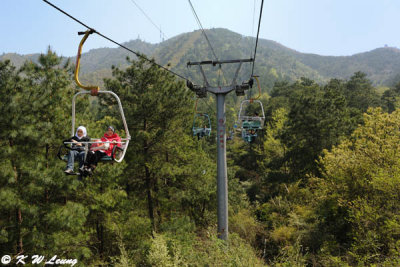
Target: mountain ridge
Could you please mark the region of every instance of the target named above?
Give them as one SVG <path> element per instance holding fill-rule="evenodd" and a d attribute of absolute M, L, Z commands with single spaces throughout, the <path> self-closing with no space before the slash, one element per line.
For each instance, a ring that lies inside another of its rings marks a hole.
<path fill-rule="evenodd" d="M 400 49 L 393 47 L 382 47 L 348 56 L 326 56 L 310 53 L 303 53 L 287 47 L 273 40 L 259 39 L 255 68 L 255 73 L 263 77 L 264 82 L 270 87 L 277 80 L 287 80 L 292 81 L 302 77 L 306 77 L 322 83 L 332 78 L 347 79 L 354 73 L 358 71 L 365 72 L 374 85 L 384 85 L 389 86 L 400 73 Z M 202 82 L 195 70 L 187 68 L 186 63 L 190 61 L 216 60 L 200 30 L 187 33 L 183 33 L 157 44 L 148 43 L 139 39 L 133 40 L 123 43 L 126 47 L 155 59 L 157 63 L 166 66 L 188 78 Z M 90 76 L 100 78 L 104 75 L 107 77 L 111 75 L 111 66 L 123 67 L 127 66 L 126 57 L 135 58 L 133 54 L 121 48 L 96 48 L 82 54 L 81 72 L 84 79 Z M 215 52 L 219 59 L 250 58 L 254 45 L 255 38 L 246 36 L 222 28 L 206 29 L 207 35 L 214 48 Z M 39 54 L 20 55 L 15 53 L 8 53 L 0 56 L 0 60 L 9 59 L 18 67 L 22 65 L 25 60 L 37 61 Z M 242 69 L 241 79 L 248 76 L 251 68 L 247 66 Z M 229 78 L 234 72 L 233 67 L 228 66 L 224 71 Z M 215 71 L 209 70 L 212 80 L 217 79 Z M 75 57 L 65 57 L 73 62 L 75 61 Z"/>

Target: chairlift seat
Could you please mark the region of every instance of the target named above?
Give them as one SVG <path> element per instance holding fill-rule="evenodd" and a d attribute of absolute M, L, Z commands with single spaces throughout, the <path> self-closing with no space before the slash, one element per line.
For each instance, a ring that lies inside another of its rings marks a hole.
<path fill-rule="evenodd" d="M 112 157 L 110 156 L 103 156 L 100 160 L 100 161 L 105 162 L 109 162 L 113 161 Z M 62 160 L 66 162 L 68 162 L 68 155 L 66 154 L 62 156 Z M 77 161 L 77 158 L 75 158 L 75 161 Z"/>
<path fill-rule="evenodd" d="M 193 127 L 193 135 L 195 135 L 203 133 L 205 135 L 210 136 L 211 132 L 211 128 L 205 128 L 197 127 Z"/>
<path fill-rule="evenodd" d="M 242 132 L 242 139 L 248 143 L 250 143 L 254 142 L 255 138 L 258 136 L 256 130 L 253 134 L 248 131 L 250 130 L 247 130 L 243 129 Z"/>
<path fill-rule="evenodd" d="M 242 124 L 242 128 L 245 129 L 251 129 L 249 130 L 256 129 L 254 130 L 262 129 L 261 122 L 262 121 L 243 121 Z"/>
<path fill-rule="evenodd" d="M 112 162 L 116 161 L 116 154 L 118 159 L 118 153 L 123 153 L 125 148 L 124 146 L 127 144 L 125 144 L 120 147 L 116 146 L 113 148 L 111 156 L 106 155 L 100 158 L 99 162 Z M 68 149 L 67 151 L 65 145 L 61 145 L 57 154 L 58 158 L 66 162 L 68 162 Z M 74 161 L 78 161 L 77 157 L 76 159 L 75 157 Z"/>

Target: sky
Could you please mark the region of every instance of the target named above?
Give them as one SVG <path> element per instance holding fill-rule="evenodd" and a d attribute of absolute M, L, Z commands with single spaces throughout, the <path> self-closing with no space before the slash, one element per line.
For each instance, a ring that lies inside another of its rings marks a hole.
<path fill-rule="evenodd" d="M 398 29 L 400 22 L 400 0 L 264 0 L 264 5 L 260 33 L 260 38 L 272 40 L 300 52 L 336 56 L 345 56 L 368 51 L 387 45 L 391 47 L 400 47 L 400 36 Z M 156 43 L 161 42 L 160 29 L 168 39 L 177 35 L 199 29 L 187 0 L 48 0 L 96 30 L 118 42 L 125 42 L 139 38 L 145 42 Z M 0 0 L 0 53 L 12 53 L 27 54 L 45 52 L 49 46 L 61 56 L 75 56 L 81 36 L 76 35 L 78 31 L 84 31 L 84 27 L 48 5 L 41 0 Z M 191 1 L 204 28 L 225 28 L 246 36 L 256 36 L 261 0 L 191 0 Z M 85 44 L 83 52 L 96 48 L 117 46 L 94 34 Z M 137 6 L 145 12 L 152 22 L 141 12 Z"/>

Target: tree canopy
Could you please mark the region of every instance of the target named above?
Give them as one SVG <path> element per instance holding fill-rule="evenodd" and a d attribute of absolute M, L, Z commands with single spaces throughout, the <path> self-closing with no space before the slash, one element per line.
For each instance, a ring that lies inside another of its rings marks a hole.
<path fill-rule="evenodd" d="M 79 181 L 76 176 L 64 176 L 65 163 L 56 158 L 59 146 L 71 133 L 71 98 L 77 90 L 72 82 L 71 65 L 49 49 L 47 53 L 40 56 L 37 63 L 27 62 L 18 69 L 8 61 L 0 61 L 0 127 L 0 158 L 0 255 L 12 255 L 15 264 L 16 255 L 57 255 L 61 258 L 76 258 L 82 266 L 309 266 L 399 266 L 399 235 L 400 231 L 399 196 L 400 112 L 398 108 L 399 84 L 395 85 L 380 95 L 364 73 L 356 72 L 348 80 L 332 79 L 322 85 L 307 77 L 294 81 L 281 81 L 276 71 L 269 69 L 265 76 L 273 86 L 270 95 L 263 93 L 261 100 L 266 111 L 266 121 L 253 144 L 245 143 L 237 132 L 227 144 L 229 191 L 229 227 L 231 234 L 228 243 L 216 238 L 216 161 L 215 134 L 198 140 L 191 132 L 195 100 L 192 92 L 167 72 L 146 61 L 126 59 L 127 68 L 112 67 L 112 76 L 102 81 L 104 89 L 112 91 L 120 97 L 132 139 L 125 160 L 118 164 L 99 164 L 94 175 Z M 77 124 L 86 126 L 90 137 L 101 137 L 108 125 L 113 125 L 119 135 L 126 136 L 114 99 L 88 96 L 77 99 Z M 227 125 L 234 124 L 241 98 L 231 95 L 227 99 Z M 215 124 L 215 99 L 209 97 L 199 102 L 199 109 L 208 111 L 211 119 Z M 251 106 L 249 112 L 257 111 Z"/>

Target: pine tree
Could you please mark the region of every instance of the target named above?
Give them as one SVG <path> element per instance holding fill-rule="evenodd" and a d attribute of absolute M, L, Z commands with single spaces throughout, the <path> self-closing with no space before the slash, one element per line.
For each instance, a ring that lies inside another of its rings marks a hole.
<path fill-rule="evenodd" d="M 287 146 L 288 150 L 286 159 L 291 167 L 292 178 L 298 179 L 308 172 L 318 173 L 318 168 L 315 162 L 324 148 L 328 149 L 333 145 L 337 144 L 342 136 L 350 133 L 352 123 L 346 101 L 341 90 L 340 84 L 335 81 L 331 81 L 327 86 L 323 88 L 308 79 L 305 81 L 298 82 L 293 85 L 299 93 L 295 94 L 290 99 L 290 110 L 288 116 L 287 127 L 283 133 L 283 142 Z"/>
<path fill-rule="evenodd" d="M 7 142 L 8 148 L 4 156 L 6 159 L 1 176 L 3 186 L 0 193 L 3 203 L 9 203 L 2 207 L 2 214 L 15 214 L 16 220 L 7 220 L 1 229 L 7 229 L 8 241 L 6 247 L 11 254 L 33 251 L 44 255 L 59 254 L 63 251 L 68 252 L 69 256 L 81 257 L 90 252 L 81 244 L 86 238 L 83 227 L 86 220 L 87 208 L 80 203 L 67 200 L 73 195 L 78 183 L 74 177 L 66 177 L 62 171 L 64 163 L 58 161 L 55 156 L 60 143 L 69 131 L 69 119 L 71 98 L 73 90 L 70 86 L 71 74 L 68 62 L 64 66 L 60 65 L 62 59 L 50 50 L 39 57 L 39 63 L 26 62 L 20 71 L 21 75 L 17 86 L 5 88 L 10 91 L 9 102 L 6 107 L 9 111 L 5 117 L 7 130 L 2 137 L 1 142 Z"/>
<path fill-rule="evenodd" d="M 132 138 L 126 158 L 127 163 L 126 174 L 126 188 L 127 194 L 146 201 L 147 211 L 153 230 L 158 230 L 165 220 L 169 219 L 173 210 L 179 211 L 190 216 L 199 223 L 208 221 L 207 210 L 214 210 L 210 203 L 211 195 L 215 194 L 213 176 L 214 168 L 209 158 L 191 136 L 192 95 L 182 84 L 175 81 L 175 77 L 142 60 L 130 62 L 131 66 L 124 71 L 114 68 L 113 73 L 114 79 L 105 80 L 106 87 L 119 95 L 124 105 L 126 115 Z"/>

